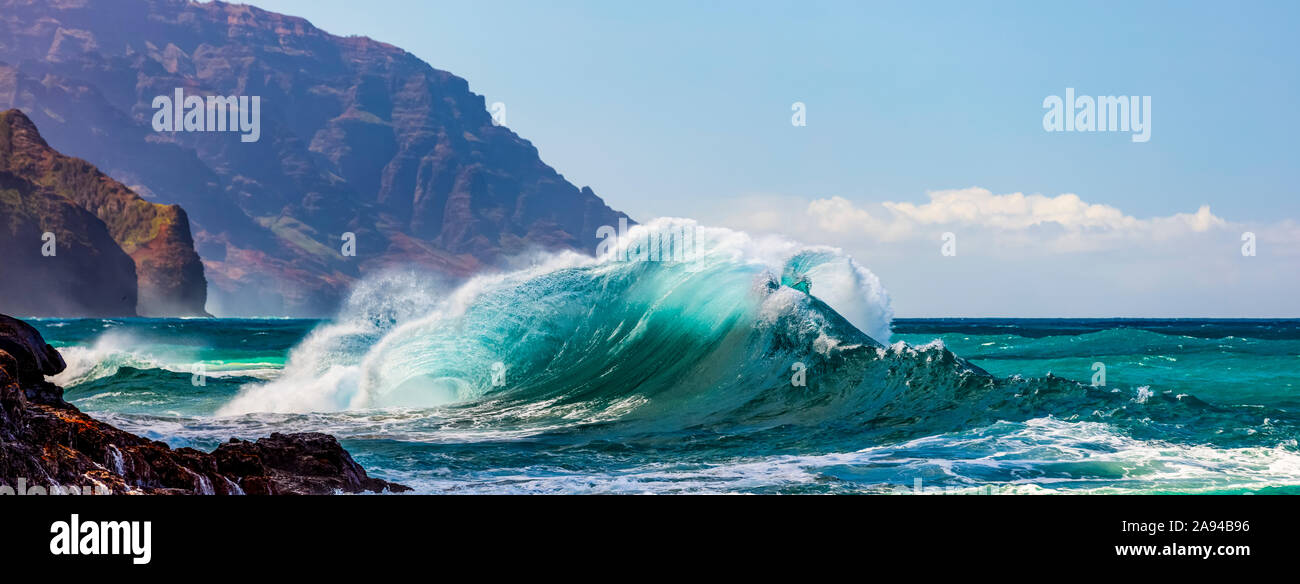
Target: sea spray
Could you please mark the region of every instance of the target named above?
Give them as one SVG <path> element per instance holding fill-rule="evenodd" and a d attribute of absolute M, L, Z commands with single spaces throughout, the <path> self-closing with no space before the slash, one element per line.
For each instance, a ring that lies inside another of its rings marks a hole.
<path fill-rule="evenodd" d="M 252 386 L 221 410 L 222 415 L 249 411 L 330 411 L 346 409 L 359 397 L 360 365 L 368 351 L 394 329 L 407 322 L 424 316 L 437 307 L 445 304 L 448 287 L 439 278 L 408 271 L 389 271 L 368 278 L 353 290 L 340 313 L 340 317 L 317 328 L 291 351 L 285 368 L 280 377 L 268 383 Z"/>
<path fill-rule="evenodd" d="M 644 238 L 643 231 L 688 229 L 697 234 L 697 251 L 684 263 L 618 261 L 627 251 L 616 246 L 597 259 L 569 253 L 549 257 L 546 262 L 520 271 L 476 277 L 417 310 L 401 310 L 401 317 L 378 322 L 367 316 L 372 301 L 388 306 L 387 296 L 367 292 L 374 284 L 364 284 L 338 319 L 314 332 L 292 355 L 281 380 L 248 387 L 220 413 L 324 411 L 378 407 L 428 407 L 523 391 L 530 386 L 543 395 L 597 385 L 625 384 L 612 392 L 625 397 L 640 384 L 632 373 L 639 365 L 663 361 L 665 368 L 696 376 L 705 384 L 726 358 L 742 358 L 741 354 L 717 355 L 718 351 L 744 350 L 721 342 L 749 333 L 766 311 L 803 311 L 806 318 L 821 317 L 764 289 L 768 282 L 782 289 L 777 276 L 793 268 L 813 281 L 812 297 L 837 302 L 852 320 L 844 333 L 887 340 L 892 313 L 887 296 L 876 277 L 841 251 L 824 247 L 809 247 L 775 237 L 756 239 L 738 231 L 701 227 L 686 219 L 664 219 L 633 227 L 621 246 Z M 494 386 L 490 375 L 498 362 L 511 372 L 509 384 Z"/>

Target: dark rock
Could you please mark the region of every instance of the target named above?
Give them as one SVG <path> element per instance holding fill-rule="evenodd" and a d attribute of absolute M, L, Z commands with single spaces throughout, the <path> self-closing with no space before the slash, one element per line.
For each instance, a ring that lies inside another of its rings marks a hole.
<path fill-rule="evenodd" d="M 332 436 L 317 433 L 277 434 L 251 442 L 233 439 L 210 454 L 189 448 L 171 449 L 167 444 L 142 438 L 91 418 L 61 398 L 62 390 L 42 377 L 62 371 L 65 365 L 58 353 L 29 324 L 0 314 L 0 486 L 16 487 L 21 477 L 28 485 L 94 487 L 114 493 L 175 494 L 316 494 L 408 491 L 408 487 L 369 477 Z"/>
<path fill-rule="evenodd" d="M 226 475 L 238 478 L 248 494 L 281 494 L 286 492 L 305 494 L 329 494 L 337 492 L 384 491 L 402 492 L 409 488 L 368 477 L 365 472 L 342 447 L 333 436 L 320 433 L 306 433 L 288 434 L 274 433 L 269 437 L 252 442 L 235 439 L 218 447 L 213 453 L 219 471 Z"/>
<path fill-rule="evenodd" d="M 57 375 L 65 369 L 66 365 L 60 353 L 47 343 L 35 328 L 23 321 L 0 315 L 0 349 L 8 353 L 16 362 L 14 371 L 19 372 L 18 382 L 23 383 L 35 383 L 43 381 L 45 376 Z"/>

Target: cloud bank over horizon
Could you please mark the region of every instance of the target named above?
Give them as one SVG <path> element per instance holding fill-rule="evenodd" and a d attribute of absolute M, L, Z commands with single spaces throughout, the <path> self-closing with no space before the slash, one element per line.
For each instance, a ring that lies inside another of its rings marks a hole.
<path fill-rule="evenodd" d="M 1140 218 L 1114 205 L 1091 202 L 1077 194 L 995 193 L 981 186 L 928 191 L 926 201 L 855 202 L 841 196 L 813 198 L 775 195 L 748 195 L 703 213 L 707 220 L 756 233 L 778 233 L 811 244 L 841 246 L 878 274 L 894 298 L 899 316 L 1144 317 L 1300 317 L 1294 293 L 1300 286 L 1300 225 L 1290 218 L 1266 223 L 1237 221 L 1215 214 L 1207 204 L 1190 205 L 1186 212 Z"/>

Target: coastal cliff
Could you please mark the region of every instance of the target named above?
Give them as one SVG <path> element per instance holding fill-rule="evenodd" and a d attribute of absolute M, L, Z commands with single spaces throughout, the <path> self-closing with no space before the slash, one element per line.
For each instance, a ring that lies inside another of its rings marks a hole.
<path fill-rule="evenodd" d="M 15 313 L 39 316 L 203 316 L 207 293 L 203 267 L 191 238 L 188 215 L 179 206 L 151 203 L 84 160 L 65 156 L 48 145 L 30 119 L 20 110 L 0 112 L 0 237 L 9 256 L 0 267 L 0 309 Z M 42 254 L 43 233 L 54 233 L 55 256 Z"/>
<path fill-rule="evenodd" d="M 87 160 L 151 201 L 182 205 L 193 223 L 195 244 L 211 286 L 209 310 L 223 316 L 271 315 L 317 317 L 331 315 L 357 280 L 396 266 L 416 266 L 455 280 L 506 264 L 516 255 L 536 250 L 596 250 L 596 229 L 628 217 L 608 206 L 592 189 L 576 185 L 543 161 L 537 147 L 489 113 L 487 101 L 462 78 L 434 67 L 402 48 L 367 38 L 334 36 L 299 18 L 239 4 L 177 0 L 0 0 L 0 108 L 20 108 L 33 118 L 55 149 Z M 200 97 L 245 96 L 261 98 L 259 140 L 245 143 L 236 132 L 153 130 L 154 98 L 176 93 Z M 149 270 L 140 269 L 142 307 L 149 299 Z M 355 238 L 355 256 L 339 253 L 346 233 Z"/>
<path fill-rule="evenodd" d="M 94 316 L 112 317 L 136 315 L 137 279 L 134 262 L 115 242 L 102 221 L 75 203 L 59 196 L 50 189 L 0 169 L 0 246 L 5 256 L 0 262 L 0 311 L 29 315 Z"/>

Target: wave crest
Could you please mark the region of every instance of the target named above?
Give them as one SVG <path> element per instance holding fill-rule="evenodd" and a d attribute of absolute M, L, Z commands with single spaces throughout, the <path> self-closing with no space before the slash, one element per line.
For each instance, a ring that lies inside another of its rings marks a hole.
<path fill-rule="evenodd" d="M 630 397 L 731 386 L 737 368 L 755 359 L 788 353 L 781 367 L 753 380 L 756 388 L 787 377 L 791 361 L 808 351 L 825 356 L 836 350 L 887 342 L 892 315 L 888 295 L 873 274 L 839 249 L 805 246 L 777 237 L 754 238 L 739 231 L 701 226 L 688 219 L 661 219 L 631 228 L 617 246 L 595 259 L 570 252 L 551 255 L 522 270 L 476 277 L 455 288 L 430 284 L 414 275 L 376 277 L 361 283 L 338 318 L 316 330 L 292 352 L 281 379 L 248 386 L 219 413 L 332 411 L 381 407 L 431 407 L 479 400 L 588 402 L 590 415 Z M 681 261 L 625 261 L 627 246 L 653 236 L 692 230 L 696 252 Z M 810 296 L 792 285 L 811 280 Z"/>

